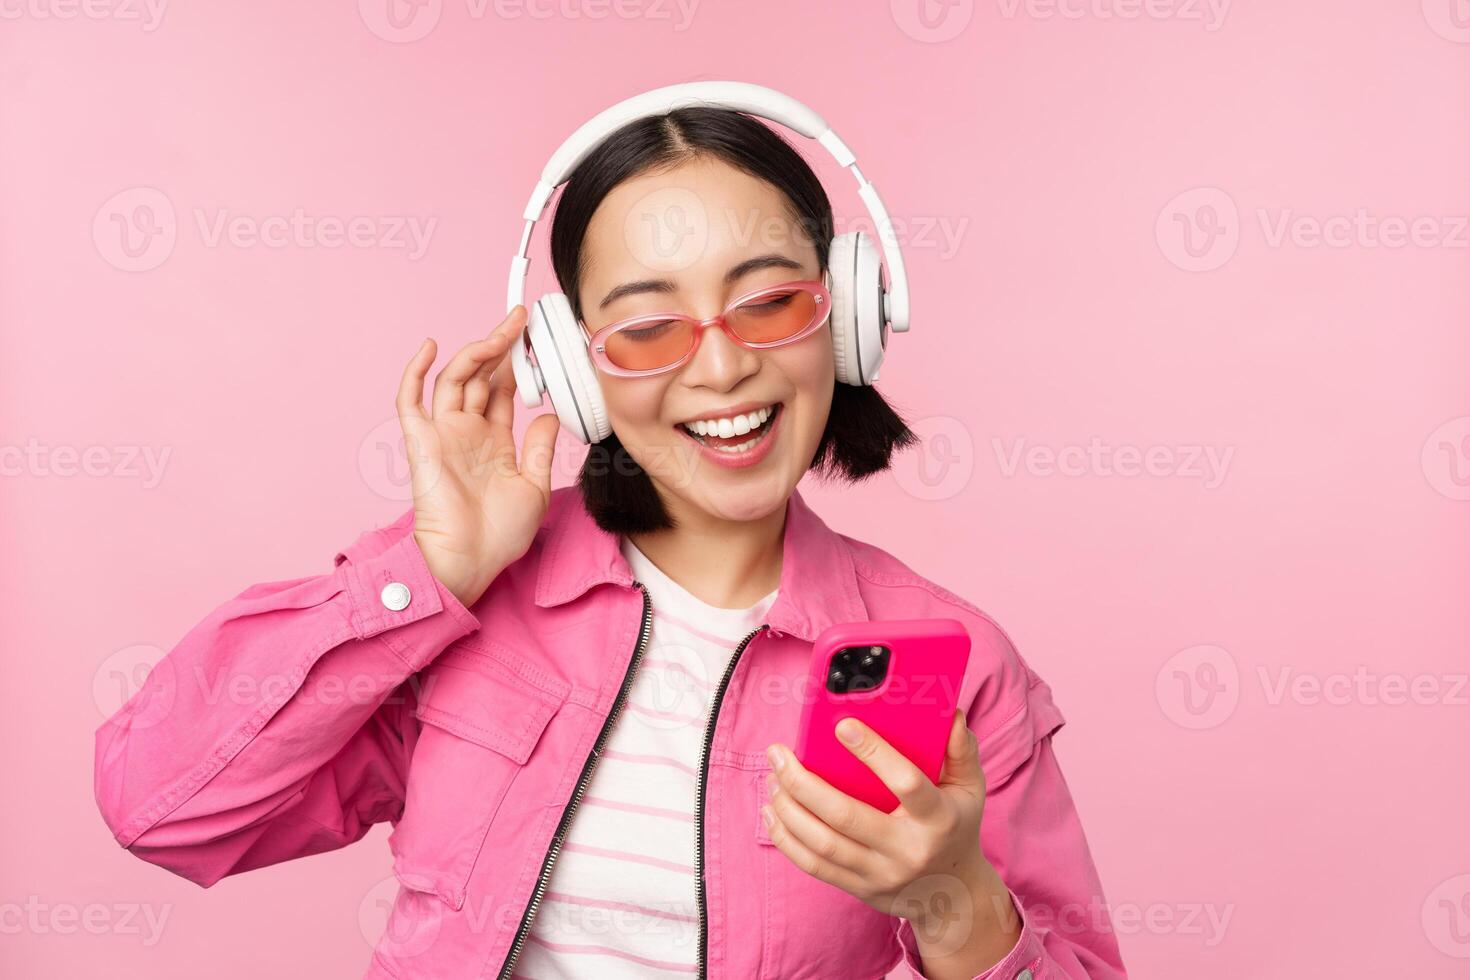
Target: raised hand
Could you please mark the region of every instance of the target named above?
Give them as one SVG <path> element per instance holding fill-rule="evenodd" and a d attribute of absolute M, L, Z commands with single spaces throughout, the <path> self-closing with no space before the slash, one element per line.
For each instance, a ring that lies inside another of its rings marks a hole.
<path fill-rule="evenodd" d="M 396 399 L 409 462 L 414 505 L 414 535 L 431 572 L 467 607 L 478 599 L 500 571 L 527 551 L 550 503 L 550 476 L 559 422 L 554 413 L 540 415 L 529 425 L 518 457 L 513 435 L 515 379 L 507 355 L 526 325 L 527 309 L 518 304 L 486 338 L 461 348 L 435 378 L 430 414 L 423 407 L 424 380 L 437 355 L 435 340 L 427 338 L 405 367 Z"/>

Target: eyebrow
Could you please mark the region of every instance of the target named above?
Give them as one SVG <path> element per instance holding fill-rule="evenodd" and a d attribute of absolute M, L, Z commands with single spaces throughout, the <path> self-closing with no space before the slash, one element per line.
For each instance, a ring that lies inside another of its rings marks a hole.
<path fill-rule="evenodd" d="M 800 271 L 802 265 L 788 257 L 775 252 L 747 259 L 730 268 L 726 273 L 723 280 L 727 287 L 751 272 L 766 268 L 782 268 Z M 670 279 L 644 279 L 621 284 L 609 291 L 599 304 L 600 311 L 615 301 L 629 295 L 650 292 L 672 295 L 677 289 L 677 285 Z"/>

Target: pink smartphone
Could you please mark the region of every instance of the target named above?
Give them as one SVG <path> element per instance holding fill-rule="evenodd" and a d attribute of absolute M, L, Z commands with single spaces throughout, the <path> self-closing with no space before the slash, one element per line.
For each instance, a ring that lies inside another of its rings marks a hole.
<path fill-rule="evenodd" d="M 844 717 L 857 717 L 890 743 L 937 784 L 971 644 L 969 633 L 958 619 L 936 618 L 842 623 L 826 628 L 815 640 L 795 754 L 802 764 L 838 789 L 885 812 L 891 812 L 899 802 L 878 777 L 835 736 L 835 724 Z"/>

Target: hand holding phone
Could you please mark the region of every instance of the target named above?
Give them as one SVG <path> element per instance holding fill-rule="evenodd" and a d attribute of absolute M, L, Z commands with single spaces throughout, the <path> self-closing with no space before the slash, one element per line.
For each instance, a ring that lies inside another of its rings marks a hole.
<path fill-rule="evenodd" d="M 930 619 L 875 621 L 836 624 L 823 631 L 815 641 L 795 753 L 800 763 L 836 788 L 887 813 L 896 808 L 899 801 L 876 774 L 836 737 L 835 726 L 844 717 L 857 717 L 912 762 L 936 784 L 939 780 L 971 644 L 967 630 L 957 619 Z"/>

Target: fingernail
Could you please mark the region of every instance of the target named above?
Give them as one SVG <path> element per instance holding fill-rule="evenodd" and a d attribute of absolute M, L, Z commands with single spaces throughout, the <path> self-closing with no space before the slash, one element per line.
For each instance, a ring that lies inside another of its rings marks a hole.
<path fill-rule="evenodd" d="M 761 808 L 761 814 L 764 824 L 768 830 L 772 827 L 774 820 L 773 814 L 769 806 L 763 805 Z"/>
<path fill-rule="evenodd" d="M 860 736 L 858 729 L 858 724 L 853 720 L 849 718 L 845 718 L 837 724 L 836 731 L 840 740 L 849 745 L 856 744 Z"/>
<path fill-rule="evenodd" d="M 768 757 L 774 770 L 778 771 L 783 767 L 785 762 L 784 758 L 780 752 L 776 747 L 772 746 L 767 751 Z"/>
<path fill-rule="evenodd" d="M 765 778 L 765 782 L 768 792 L 773 794 L 777 789 L 780 783 L 774 775 L 768 773 Z"/>

